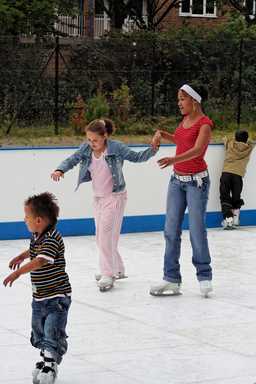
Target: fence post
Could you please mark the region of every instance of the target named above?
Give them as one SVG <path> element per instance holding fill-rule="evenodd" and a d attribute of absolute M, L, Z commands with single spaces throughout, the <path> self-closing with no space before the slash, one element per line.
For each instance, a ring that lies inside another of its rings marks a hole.
<path fill-rule="evenodd" d="M 151 80 L 151 115 L 154 116 L 155 112 L 155 52 L 155 42 L 153 39 L 152 54 L 152 63 Z"/>
<path fill-rule="evenodd" d="M 55 41 L 55 101 L 54 118 L 54 122 L 55 130 L 54 128 L 55 135 L 58 135 L 59 133 L 59 59 L 60 49 L 59 40 L 59 36 L 56 36 Z"/>
<path fill-rule="evenodd" d="M 241 115 L 242 97 L 242 73 L 243 67 L 242 69 L 243 59 L 243 39 L 242 36 L 240 40 L 239 51 L 239 70 L 238 89 L 238 95 L 237 114 L 237 125 L 239 129 L 240 127 Z"/>

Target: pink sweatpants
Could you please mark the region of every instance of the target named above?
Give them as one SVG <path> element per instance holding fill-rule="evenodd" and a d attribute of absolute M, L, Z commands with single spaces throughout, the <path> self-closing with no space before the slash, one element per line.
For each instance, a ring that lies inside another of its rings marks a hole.
<path fill-rule="evenodd" d="M 121 193 L 114 193 L 105 197 L 95 197 L 94 200 L 96 235 L 96 240 L 99 251 L 100 273 L 106 276 L 114 276 L 119 272 L 124 273 L 124 265 L 118 250 L 118 244 L 122 222 L 127 199 L 127 195 L 126 191 Z"/>

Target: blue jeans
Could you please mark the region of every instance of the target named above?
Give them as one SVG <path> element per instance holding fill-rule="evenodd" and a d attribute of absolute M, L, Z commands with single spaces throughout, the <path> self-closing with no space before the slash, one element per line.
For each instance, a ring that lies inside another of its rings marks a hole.
<path fill-rule="evenodd" d="M 208 176 L 202 179 L 203 183 L 200 188 L 195 180 L 187 182 L 183 182 L 171 176 L 168 190 L 166 219 L 164 233 L 166 244 L 164 260 L 164 275 L 163 279 L 170 282 L 180 283 L 182 281 L 179 262 L 181 242 L 182 224 L 186 208 L 188 208 L 189 221 L 190 239 L 193 251 L 192 260 L 197 272 L 197 278 L 199 281 L 212 279 L 211 260 L 209 252 L 206 227 L 205 222 L 205 217 L 209 191 L 210 181 Z"/>
<path fill-rule="evenodd" d="M 67 296 L 68 297 L 59 297 L 37 301 L 33 299 L 32 304 L 32 321 L 31 344 L 35 347 L 40 349 L 43 351 L 45 350 L 51 353 L 54 360 L 59 364 L 61 363 L 62 357 L 67 351 L 67 336 L 65 330 L 67 322 L 67 317 L 70 305 L 71 305 L 71 298 Z"/>

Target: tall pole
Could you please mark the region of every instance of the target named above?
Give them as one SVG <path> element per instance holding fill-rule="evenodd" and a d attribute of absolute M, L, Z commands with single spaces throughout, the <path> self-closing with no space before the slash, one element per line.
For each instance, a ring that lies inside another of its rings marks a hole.
<path fill-rule="evenodd" d="M 56 44 L 55 47 L 55 102 L 54 117 L 55 135 L 58 135 L 59 133 L 59 125 L 58 127 L 59 121 L 59 57 L 60 51 L 59 40 L 59 36 L 56 36 L 55 43 Z"/>
<path fill-rule="evenodd" d="M 156 54 L 155 49 L 155 41 L 153 41 L 152 52 L 152 62 L 151 79 L 151 115 L 154 116 L 155 112 L 155 58 Z"/>
<path fill-rule="evenodd" d="M 239 70 L 238 89 L 238 96 L 237 115 L 237 125 L 239 129 L 240 127 L 241 115 L 242 97 L 242 73 L 243 67 L 242 69 L 243 59 L 243 38 L 240 39 L 239 54 Z"/>

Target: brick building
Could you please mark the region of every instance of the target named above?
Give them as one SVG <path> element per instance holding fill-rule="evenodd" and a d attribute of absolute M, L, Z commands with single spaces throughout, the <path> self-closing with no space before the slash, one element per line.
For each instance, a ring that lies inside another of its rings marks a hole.
<path fill-rule="evenodd" d="M 217 8 L 215 0 L 182 0 L 182 2 L 170 11 L 159 26 L 159 30 L 167 30 L 172 25 L 180 26 L 185 22 L 188 24 L 210 24 L 210 25 L 222 22 L 226 20 L 226 17 L 222 11 L 223 10 Z M 96 38 L 100 36 L 105 32 L 110 30 L 110 23 L 107 15 L 97 0 L 83 0 L 83 9 L 85 20 L 85 34 Z M 130 31 L 137 28 L 132 20 L 127 19 L 125 22 L 123 27 L 124 31 Z M 137 0 L 141 2 L 141 12 L 146 22 L 147 19 L 147 5 L 145 0 Z"/>

